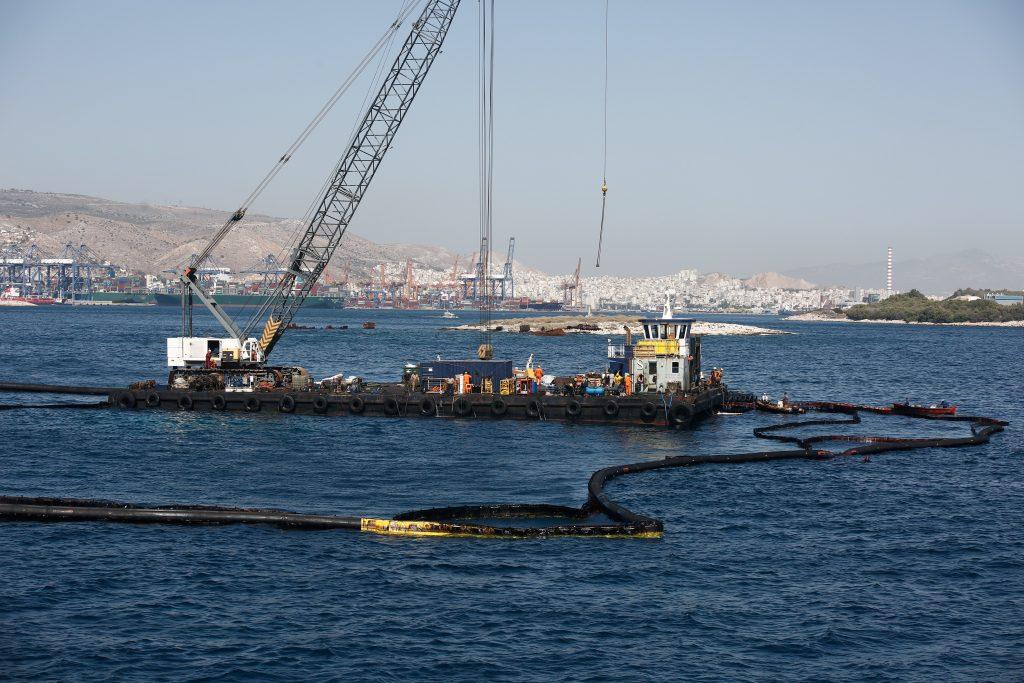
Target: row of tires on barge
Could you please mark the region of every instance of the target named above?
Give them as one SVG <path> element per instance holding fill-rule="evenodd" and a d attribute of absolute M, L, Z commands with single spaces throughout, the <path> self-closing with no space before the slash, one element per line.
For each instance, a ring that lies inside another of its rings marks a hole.
<path fill-rule="evenodd" d="M 257 413 L 276 413 L 326 415 L 355 415 L 397 417 L 439 417 L 544 420 L 562 420 L 593 423 L 636 423 L 680 428 L 720 408 L 726 399 L 725 387 L 714 387 L 695 394 L 683 395 L 642 395 L 611 397 L 536 395 L 467 394 L 452 396 L 414 392 L 334 394 L 308 392 L 285 393 L 277 392 L 199 392 L 151 389 L 146 391 L 125 389 L 110 393 L 109 400 L 113 406 L 124 409 L 206 410 Z"/>

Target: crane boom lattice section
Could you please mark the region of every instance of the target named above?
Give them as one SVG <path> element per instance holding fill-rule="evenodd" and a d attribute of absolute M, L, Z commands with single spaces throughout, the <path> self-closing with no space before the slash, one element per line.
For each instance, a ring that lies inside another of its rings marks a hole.
<path fill-rule="evenodd" d="M 363 119 L 320 205 L 290 258 L 280 283 L 247 330 L 247 335 L 266 310 L 271 310 L 261 341 L 264 353 L 268 355 L 320 277 L 341 240 L 366 190 L 442 45 L 461 0 L 433 0 L 426 5 L 398 54 L 375 99 Z"/>

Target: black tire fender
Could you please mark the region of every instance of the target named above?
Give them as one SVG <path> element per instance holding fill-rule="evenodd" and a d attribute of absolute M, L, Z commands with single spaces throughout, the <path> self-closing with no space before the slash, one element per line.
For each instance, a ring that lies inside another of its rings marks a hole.
<path fill-rule="evenodd" d="M 328 408 L 329 403 L 327 398 L 323 396 L 317 396 L 313 401 L 313 408 L 316 413 L 322 414 L 326 412 Z"/>
<path fill-rule="evenodd" d="M 566 405 L 565 410 L 567 415 L 571 418 L 578 418 L 582 414 L 583 408 L 581 403 L 575 399 L 571 399 Z"/>
<path fill-rule="evenodd" d="M 495 398 L 491 404 L 491 412 L 496 417 L 503 417 L 507 412 L 508 406 L 505 400 L 501 398 Z"/>
<path fill-rule="evenodd" d="M 466 417 L 472 412 L 473 408 L 472 404 L 468 398 L 461 396 L 454 401 L 453 406 L 453 410 L 455 414 L 461 417 Z"/>
<path fill-rule="evenodd" d="M 155 391 L 150 391 L 147 395 L 145 401 L 147 406 L 152 408 L 159 407 L 161 403 L 161 399 L 159 394 Z"/>
<path fill-rule="evenodd" d="M 178 408 L 182 410 L 192 410 L 194 403 L 192 398 L 189 394 L 184 394 L 178 398 L 177 403 Z"/>
<path fill-rule="evenodd" d="M 136 405 L 136 399 L 134 393 L 130 391 L 120 391 L 115 397 L 114 402 L 119 408 L 128 409 L 133 409 Z"/>
<path fill-rule="evenodd" d="M 223 395 L 217 394 L 212 397 L 211 402 L 211 406 L 214 410 L 219 411 L 223 411 L 226 407 L 226 400 Z"/>
<path fill-rule="evenodd" d="M 658 410 L 657 404 L 647 400 L 641 407 L 641 418 L 646 421 L 651 421 L 656 417 Z"/>
<path fill-rule="evenodd" d="M 361 414 L 365 409 L 365 400 L 358 396 L 356 396 L 349 402 L 349 408 L 352 413 L 357 414 Z"/>
<path fill-rule="evenodd" d="M 246 399 L 244 403 L 244 407 L 246 412 L 260 412 L 262 405 L 260 399 L 254 396 L 251 396 Z"/>
<path fill-rule="evenodd" d="M 691 407 L 685 404 L 677 404 L 670 409 L 668 419 L 670 424 L 674 426 L 682 426 L 687 424 L 693 419 L 693 411 Z"/>
<path fill-rule="evenodd" d="M 437 410 L 435 401 L 429 397 L 424 397 L 419 404 L 419 410 L 421 415 L 425 416 L 436 415 Z"/>
<path fill-rule="evenodd" d="M 280 402 L 279 407 L 280 412 L 289 413 L 293 412 L 295 410 L 296 402 L 293 396 L 287 394 L 282 397 Z"/>
<path fill-rule="evenodd" d="M 541 407 L 540 402 L 536 399 L 532 399 L 527 402 L 526 408 L 526 413 L 528 417 L 535 418 L 540 416 L 541 411 Z"/>
<path fill-rule="evenodd" d="M 613 400 L 609 400 L 604 404 L 602 409 L 604 414 L 607 418 L 615 418 L 618 416 L 620 408 L 617 402 Z"/>
<path fill-rule="evenodd" d="M 398 401 L 394 397 L 388 396 L 383 400 L 383 409 L 385 414 L 389 416 L 394 416 L 398 414 L 400 407 Z"/>

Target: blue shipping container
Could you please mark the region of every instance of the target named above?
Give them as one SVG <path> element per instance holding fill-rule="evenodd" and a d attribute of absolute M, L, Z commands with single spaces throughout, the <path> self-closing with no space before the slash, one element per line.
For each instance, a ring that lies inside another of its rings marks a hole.
<path fill-rule="evenodd" d="M 500 380 L 512 377 L 513 371 L 512 361 L 498 360 L 485 361 L 481 360 L 467 359 L 469 360 L 437 360 L 419 363 L 419 370 L 421 378 L 452 378 L 459 374 L 470 372 L 472 384 L 479 384 L 484 378 L 489 379 L 495 384 L 495 391 Z"/>

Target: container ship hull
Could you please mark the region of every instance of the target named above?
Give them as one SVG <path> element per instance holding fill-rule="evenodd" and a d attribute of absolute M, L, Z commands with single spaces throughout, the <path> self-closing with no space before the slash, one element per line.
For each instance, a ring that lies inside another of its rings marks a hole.
<path fill-rule="evenodd" d="M 220 306 L 226 308 L 238 307 L 259 306 L 265 303 L 270 297 L 269 295 L 249 294 L 222 294 L 213 296 Z M 303 301 L 303 308 L 340 309 L 345 307 L 345 300 L 340 297 L 310 296 Z M 158 306 L 168 306 L 181 307 L 181 295 L 173 294 L 156 293 L 151 295 Z"/>

